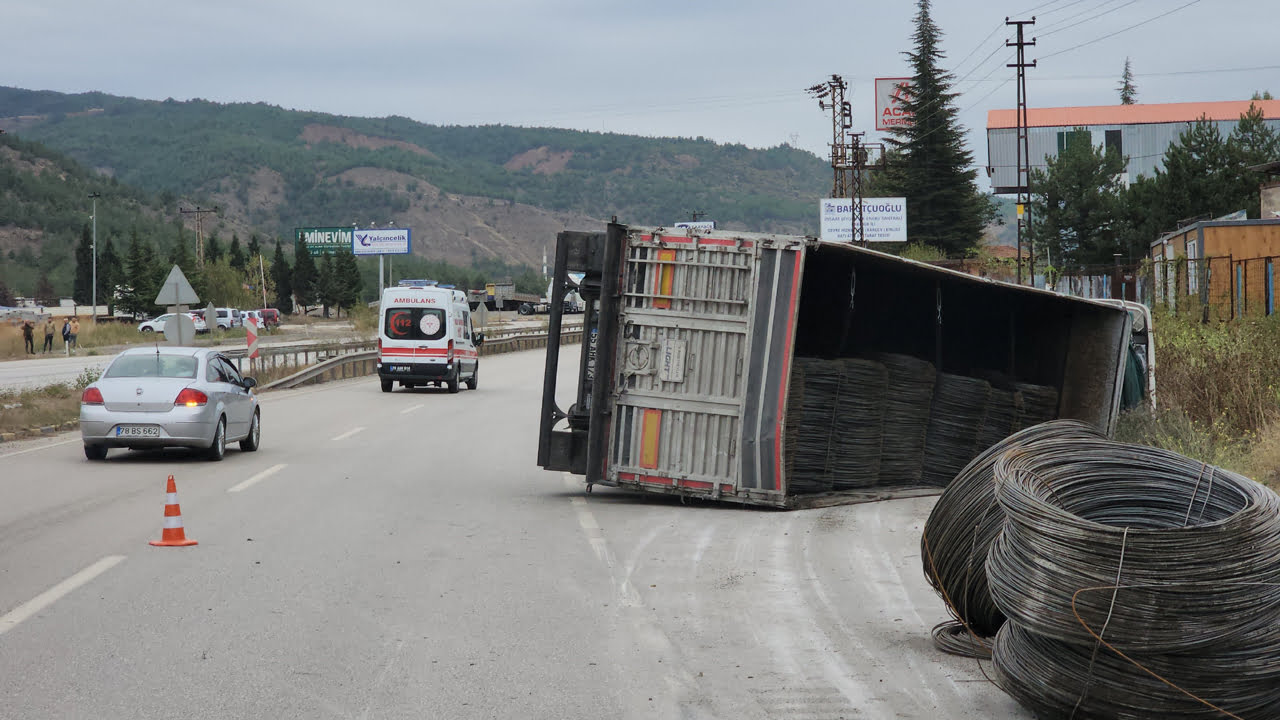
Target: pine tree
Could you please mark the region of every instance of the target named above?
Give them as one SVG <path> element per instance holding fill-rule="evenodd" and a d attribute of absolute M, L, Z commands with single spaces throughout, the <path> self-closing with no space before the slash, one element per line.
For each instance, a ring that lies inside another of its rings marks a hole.
<path fill-rule="evenodd" d="M 37 304 L 48 307 L 58 305 L 58 299 L 55 291 L 47 273 L 42 273 L 37 281 L 34 292 L 35 299 Z"/>
<path fill-rule="evenodd" d="M 1123 187 L 1119 178 L 1125 167 L 1125 158 L 1114 150 L 1107 152 L 1087 141 L 1070 143 L 1056 158 L 1050 157 L 1044 170 L 1032 169 L 1031 184 L 1034 191 L 1030 212 L 1037 220 L 1029 229 L 1028 234 L 1051 273 L 1083 266 L 1111 262 L 1116 251 L 1128 255 L 1128 248 L 1121 248 Z"/>
<path fill-rule="evenodd" d="M 124 263 L 127 279 L 121 286 L 121 296 L 120 305 L 122 310 L 135 316 L 152 314 L 155 308 L 154 301 L 163 278 L 160 273 L 164 272 L 163 267 L 158 263 L 153 249 L 150 244 L 139 236 L 138 230 L 134 228 L 131 233 L 128 253 Z"/>
<path fill-rule="evenodd" d="M 1122 106 L 1135 104 L 1137 93 L 1136 87 L 1133 82 L 1133 77 L 1130 58 L 1126 57 L 1120 85 L 1118 89 Z"/>
<path fill-rule="evenodd" d="M 223 252 L 219 241 L 216 234 L 211 233 L 205 242 L 204 253 L 204 258 L 206 263 L 214 263 L 219 262 L 222 258 Z"/>
<path fill-rule="evenodd" d="M 352 252 L 342 249 L 338 254 L 335 263 L 335 277 L 337 284 L 337 305 L 341 308 L 351 309 L 359 302 L 362 285 L 362 280 L 356 258 Z"/>
<path fill-rule="evenodd" d="M 246 258 L 244 252 L 242 251 L 240 241 L 237 234 L 233 233 L 233 237 L 228 252 L 228 261 L 231 267 L 242 272 L 246 269 Z"/>
<path fill-rule="evenodd" d="M 91 227 L 86 223 L 82 229 L 81 239 L 75 250 L 75 271 L 72 297 L 77 304 L 88 305 L 92 302 L 92 271 L 93 255 Z"/>
<path fill-rule="evenodd" d="M 915 19 L 914 50 L 904 53 L 913 67 L 912 87 L 901 105 L 913 118 L 910 124 L 893 130 L 893 136 L 887 140 L 892 149 L 881 187 L 890 194 L 907 198 L 908 236 L 912 242 L 936 247 L 951 257 L 968 255 L 979 242 L 985 224 L 996 216 L 994 206 L 976 187 L 977 170 L 972 168 L 972 154 L 964 147 L 964 128 L 959 124 L 954 103 L 957 94 L 950 91 L 953 76 L 938 67 L 943 54 L 939 48 L 941 32 L 932 19 L 929 0 L 918 0 L 918 12 Z"/>
<path fill-rule="evenodd" d="M 1180 135 L 1178 143 L 1167 148 L 1162 169 L 1155 175 L 1161 183 L 1163 206 L 1167 223 L 1176 224 L 1180 220 L 1202 215 L 1217 217 L 1234 211 L 1233 202 L 1231 161 L 1226 143 L 1216 125 L 1203 117 Z"/>
<path fill-rule="evenodd" d="M 316 294 L 319 302 L 323 307 L 323 317 L 328 318 L 330 307 L 337 305 L 338 291 L 338 284 L 334 270 L 333 255 L 325 254 L 319 264 L 316 285 Z"/>
<path fill-rule="evenodd" d="M 282 242 L 277 242 L 270 271 L 275 287 L 276 294 L 274 303 L 274 307 L 283 315 L 293 314 L 292 285 L 292 270 L 284 254 Z"/>
<path fill-rule="evenodd" d="M 304 315 L 307 311 L 307 308 L 315 304 L 317 297 L 316 289 L 317 277 L 317 270 L 316 265 L 304 240 L 298 239 L 295 243 L 293 275 L 291 284 L 295 301 L 302 306 Z"/>
<path fill-rule="evenodd" d="M 116 251 L 110 237 L 103 241 L 102 249 L 99 254 L 98 271 L 98 295 L 100 299 L 105 298 L 108 308 L 108 314 L 114 314 L 117 301 L 116 296 L 117 288 L 123 281 L 123 269 L 120 257 Z"/>
<path fill-rule="evenodd" d="M 1228 158 L 1234 173 L 1230 196 L 1236 209 L 1246 209 L 1250 217 L 1259 218 L 1261 209 L 1258 176 L 1247 168 L 1280 158 L 1280 133 L 1268 126 L 1263 111 L 1251 102 L 1249 110 L 1241 116 L 1239 122 L 1226 141 Z"/>
<path fill-rule="evenodd" d="M 261 243 L 256 233 L 252 233 L 246 247 L 248 257 L 251 257 L 263 254 Z"/>

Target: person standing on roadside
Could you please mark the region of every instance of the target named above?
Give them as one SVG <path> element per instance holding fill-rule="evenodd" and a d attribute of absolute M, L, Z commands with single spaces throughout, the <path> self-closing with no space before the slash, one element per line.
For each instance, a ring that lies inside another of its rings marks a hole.
<path fill-rule="evenodd" d="M 23 321 L 22 330 L 24 342 L 24 348 L 28 354 L 34 354 L 34 348 L 33 335 L 34 329 L 32 323 L 29 321 Z"/>
<path fill-rule="evenodd" d="M 77 316 L 73 316 L 70 322 L 69 329 L 69 343 L 71 351 L 74 352 L 78 349 L 78 344 L 77 339 L 80 328 L 80 324 Z"/>
<path fill-rule="evenodd" d="M 55 325 L 51 317 L 46 320 L 44 327 L 44 341 L 42 349 L 42 352 L 53 352 L 53 338 L 55 331 Z"/>

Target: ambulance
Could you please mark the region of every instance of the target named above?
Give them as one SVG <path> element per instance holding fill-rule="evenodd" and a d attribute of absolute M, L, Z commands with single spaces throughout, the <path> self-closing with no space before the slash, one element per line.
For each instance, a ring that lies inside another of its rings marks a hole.
<path fill-rule="evenodd" d="M 462 382 L 473 391 L 478 385 L 478 347 L 483 341 L 483 334 L 473 331 L 466 292 L 428 280 L 401 280 L 398 286 L 383 289 L 379 310 L 378 353 L 378 372 L 382 392 L 391 392 L 396 382 L 406 388 L 434 385 L 447 387 L 450 393 L 457 393 Z"/>

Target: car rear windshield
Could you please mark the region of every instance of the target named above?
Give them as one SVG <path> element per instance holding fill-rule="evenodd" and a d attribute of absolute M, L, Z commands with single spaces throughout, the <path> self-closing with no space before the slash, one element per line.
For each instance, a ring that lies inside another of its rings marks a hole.
<path fill-rule="evenodd" d="M 384 315 L 384 333 L 388 338 L 396 340 L 436 340 L 444 336 L 447 330 L 444 311 L 438 308 L 389 308 Z"/>
<path fill-rule="evenodd" d="M 138 354 L 119 357 L 112 363 L 103 376 L 108 378 L 139 377 L 195 378 L 198 362 L 195 357 L 187 355 L 159 354 Z"/>

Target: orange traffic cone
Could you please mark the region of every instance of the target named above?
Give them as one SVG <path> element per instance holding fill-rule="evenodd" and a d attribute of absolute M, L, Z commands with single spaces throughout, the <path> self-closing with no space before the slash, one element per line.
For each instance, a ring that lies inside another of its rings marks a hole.
<path fill-rule="evenodd" d="M 164 515 L 165 519 L 162 534 L 162 540 L 149 542 L 154 546 L 189 546 L 196 545 L 198 541 L 186 539 L 176 490 L 176 486 L 173 474 L 169 475 L 167 483 L 167 494 Z"/>

